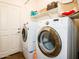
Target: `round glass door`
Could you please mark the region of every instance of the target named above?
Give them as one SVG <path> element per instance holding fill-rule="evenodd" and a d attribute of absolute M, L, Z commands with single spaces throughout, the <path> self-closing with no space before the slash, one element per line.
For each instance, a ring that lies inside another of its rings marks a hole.
<path fill-rule="evenodd" d="M 40 33 L 39 32 L 38 39 L 38 45 L 40 49 L 43 54 L 49 57 L 54 57 L 58 56 L 61 50 L 61 46 L 62 46 L 60 37 L 55 29 L 54 29 L 50 27 L 44 27 Z"/>
<path fill-rule="evenodd" d="M 22 31 L 22 33 L 23 41 L 26 42 L 27 38 L 27 29 L 23 28 Z"/>

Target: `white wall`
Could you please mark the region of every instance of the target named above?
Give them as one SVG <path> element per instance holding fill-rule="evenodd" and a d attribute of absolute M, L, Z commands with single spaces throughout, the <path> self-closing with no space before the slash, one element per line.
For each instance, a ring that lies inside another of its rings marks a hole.
<path fill-rule="evenodd" d="M 46 5 L 52 2 L 53 1 L 55 1 L 53 0 L 31 0 L 26 4 L 24 5 L 23 9 L 25 9 L 25 18 L 23 22 L 22 20 L 22 24 L 26 23 L 27 21 L 31 21 L 33 19 L 29 16 L 31 15 L 31 11 L 34 10 L 36 11 L 37 9 L 38 11 L 46 7 Z M 56 1 L 58 0 L 55 0 Z"/>
<path fill-rule="evenodd" d="M 0 0 L 0 2 L 5 3 L 3 2 L 13 4 L 15 5 L 22 6 L 26 0 Z"/>

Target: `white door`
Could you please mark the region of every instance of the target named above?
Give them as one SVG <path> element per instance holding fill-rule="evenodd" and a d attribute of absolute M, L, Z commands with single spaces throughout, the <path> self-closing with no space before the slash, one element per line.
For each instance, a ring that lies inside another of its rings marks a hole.
<path fill-rule="evenodd" d="M 1 4 L 0 2 L 0 58 L 3 57 L 4 57 L 17 52 L 20 51 L 20 33 L 18 33 L 19 29 L 17 28 L 20 28 L 20 23 L 19 25 L 20 17 L 20 7 L 15 6 L 6 4 Z"/>

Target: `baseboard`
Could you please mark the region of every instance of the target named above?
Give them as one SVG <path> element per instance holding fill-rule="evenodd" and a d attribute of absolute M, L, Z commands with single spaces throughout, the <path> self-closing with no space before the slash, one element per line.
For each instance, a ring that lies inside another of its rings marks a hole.
<path fill-rule="evenodd" d="M 5 51 L 0 52 L 0 58 L 3 58 L 15 53 L 20 52 L 20 50 L 16 48 L 17 49 L 12 49 Z"/>

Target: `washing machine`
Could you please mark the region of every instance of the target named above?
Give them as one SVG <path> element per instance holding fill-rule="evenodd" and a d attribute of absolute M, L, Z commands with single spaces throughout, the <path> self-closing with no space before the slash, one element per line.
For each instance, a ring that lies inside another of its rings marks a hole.
<path fill-rule="evenodd" d="M 49 19 L 42 21 L 40 21 L 39 24 L 39 29 L 37 30 L 36 41 L 36 45 L 37 59 L 76 59 L 76 27 L 74 25 L 73 21 L 68 17 L 61 17 L 63 18 L 58 17 L 56 18 Z"/>
<path fill-rule="evenodd" d="M 27 22 L 26 25 L 25 23 L 23 28 L 22 31 L 23 43 L 22 42 L 23 49 L 23 53 L 25 57 L 25 59 L 33 59 L 33 55 L 35 47 L 35 44 L 36 40 L 35 42 L 36 36 L 35 38 L 36 34 L 35 34 L 37 27 L 37 23 L 35 22 L 29 21 L 31 22 Z"/>
<path fill-rule="evenodd" d="M 24 57 L 27 58 L 28 47 L 27 43 L 28 45 L 28 40 L 27 42 L 28 38 L 28 27 L 29 29 L 28 22 L 26 25 L 25 23 L 22 29 L 22 48 Z"/>

